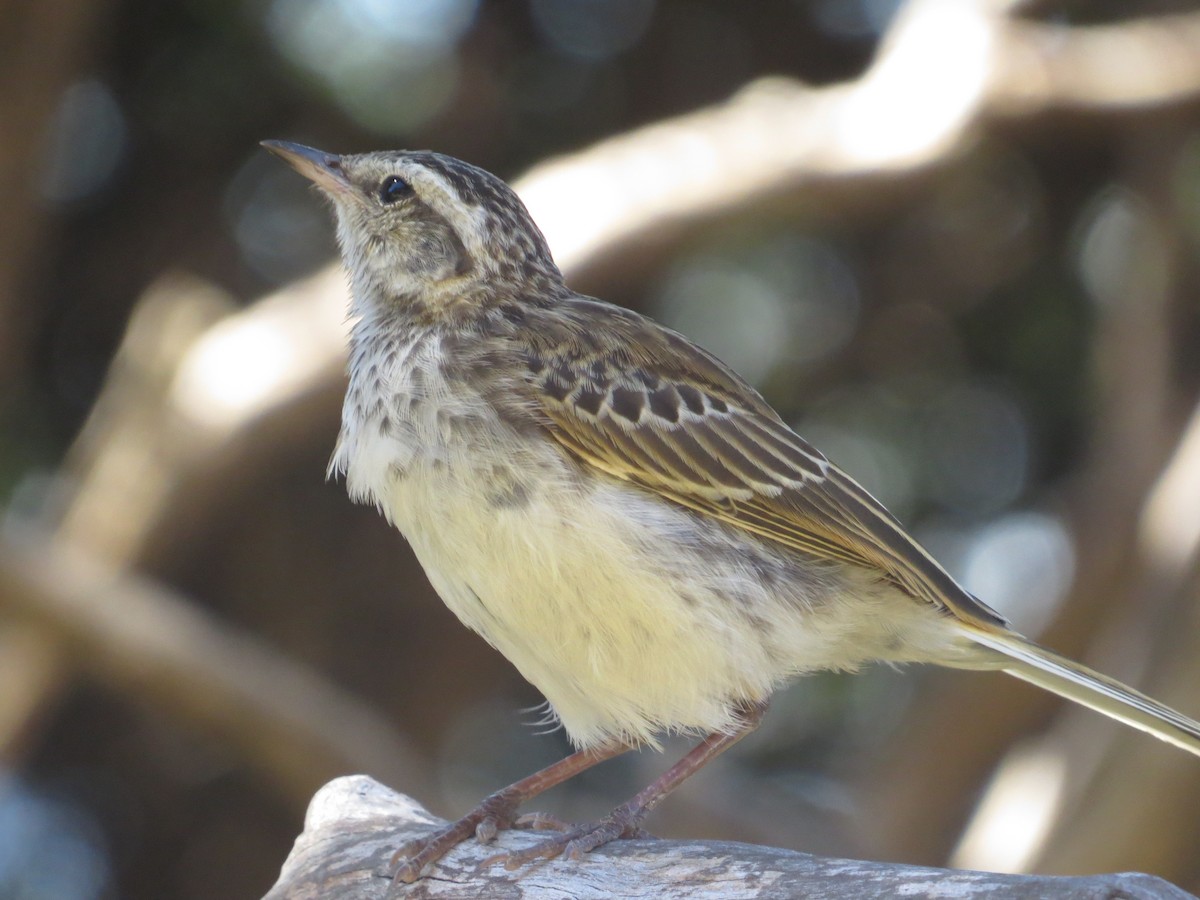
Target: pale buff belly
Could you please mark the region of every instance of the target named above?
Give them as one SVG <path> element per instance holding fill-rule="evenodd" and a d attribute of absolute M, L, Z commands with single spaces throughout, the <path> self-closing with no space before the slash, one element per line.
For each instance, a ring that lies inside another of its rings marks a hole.
<path fill-rule="evenodd" d="M 412 545 L 435 589 L 461 620 L 496 646 L 546 697 L 575 744 L 586 747 L 610 739 L 651 743 L 665 729 L 708 732 L 731 728 L 739 701 L 762 700 L 785 679 L 803 671 L 854 667 L 868 659 L 926 659 L 934 650 L 914 646 L 912 635 L 929 631 L 933 611 L 876 584 L 867 573 L 842 567 L 802 568 L 793 560 L 732 529 L 699 524 L 693 514 L 602 476 L 581 482 L 554 451 L 507 472 L 538 472 L 513 489 L 494 469 L 463 476 L 468 468 L 420 467 L 389 481 L 382 506 Z"/>

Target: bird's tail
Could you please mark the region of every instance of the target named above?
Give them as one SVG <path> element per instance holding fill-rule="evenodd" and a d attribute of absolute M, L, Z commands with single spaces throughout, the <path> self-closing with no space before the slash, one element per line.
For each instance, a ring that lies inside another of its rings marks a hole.
<path fill-rule="evenodd" d="M 999 667 L 1010 674 L 1145 732 L 1200 757 L 1200 723 L 1117 681 L 1032 642 L 1016 633 L 997 632 L 970 627 L 971 640 L 1002 655 Z"/>

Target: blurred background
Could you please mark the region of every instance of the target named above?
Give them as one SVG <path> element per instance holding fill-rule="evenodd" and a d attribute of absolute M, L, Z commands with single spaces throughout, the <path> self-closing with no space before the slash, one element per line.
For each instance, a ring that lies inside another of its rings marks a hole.
<path fill-rule="evenodd" d="M 1200 3 L 1165 0 L 1009 3 L 992 0 L 806 0 L 736 4 L 705 0 L 3 0 L 0 33 L 0 897 L 43 898 L 258 897 L 274 882 L 312 793 L 330 777 L 363 770 L 447 817 L 569 750 L 563 735 L 532 726 L 541 697 L 440 605 L 400 537 L 323 476 L 340 410 L 344 292 L 327 211 L 302 179 L 257 148 L 262 138 L 293 139 L 338 152 L 409 146 L 453 153 L 517 183 L 575 288 L 647 312 L 708 346 L 758 386 L 789 422 L 884 501 L 964 583 L 1028 634 L 1200 716 Z M 647 827 L 666 836 L 740 839 L 834 855 L 1040 873 L 1144 870 L 1200 891 L 1200 766 L 1195 759 L 997 674 L 882 669 L 808 678 L 778 696 L 762 730 L 657 810 Z M 670 757 L 645 752 L 605 765 L 536 804 L 571 819 L 600 816 L 668 765 Z"/>

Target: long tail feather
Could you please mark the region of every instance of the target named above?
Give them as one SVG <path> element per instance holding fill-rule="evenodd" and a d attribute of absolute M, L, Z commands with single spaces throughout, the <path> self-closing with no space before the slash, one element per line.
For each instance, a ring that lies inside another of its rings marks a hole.
<path fill-rule="evenodd" d="M 1009 674 L 1085 706 L 1199 756 L 1200 752 L 1200 723 L 1117 681 L 1032 642 L 1014 633 L 996 633 L 970 628 L 970 636 L 972 640 L 1005 656 L 1001 666 Z"/>

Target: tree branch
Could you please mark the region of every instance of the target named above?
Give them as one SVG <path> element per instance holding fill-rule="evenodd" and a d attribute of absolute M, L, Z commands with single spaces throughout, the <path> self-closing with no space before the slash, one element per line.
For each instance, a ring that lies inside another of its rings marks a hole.
<path fill-rule="evenodd" d="M 333 780 L 314 795 L 303 830 L 266 900 L 290 900 L 335 896 L 345 900 L 414 897 L 429 898 L 500 897 L 533 900 L 555 898 L 653 897 L 662 900 L 719 897 L 817 897 L 833 900 L 870 897 L 940 898 L 985 895 L 998 900 L 1037 897 L 1077 900 L 1184 900 L 1192 896 L 1162 880 L 1139 874 L 1057 877 L 992 874 L 819 857 L 799 852 L 733 842 L 653 840 L 617 841 L 593 852 L 580 862 L 558 859 L 510 871 L 494 859 L 500 852 L 528 847 L 542 838 L 536 831 L 503 831 L 494 846 L 468 840 L 414 885 L 394 884 L 388 876 L 389 861 L 398 846 L 443 824 L 412 800 L 362 775 Z"/>

